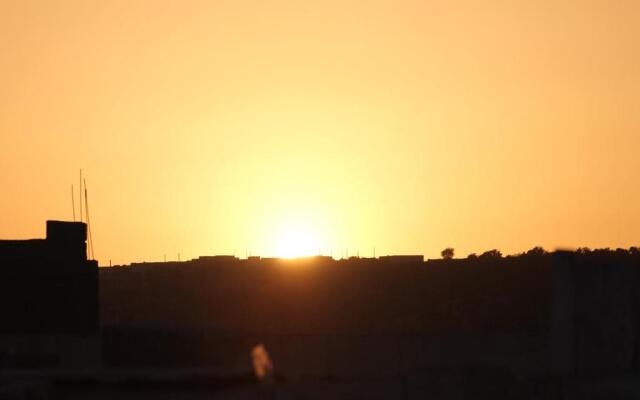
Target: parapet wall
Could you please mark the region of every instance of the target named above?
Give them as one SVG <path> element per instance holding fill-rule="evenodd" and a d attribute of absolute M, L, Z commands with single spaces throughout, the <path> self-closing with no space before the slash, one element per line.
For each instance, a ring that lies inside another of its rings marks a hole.
<path fill-rule="evenodd" d="M 247 338 L 248 342 L 266 341 L 286 367 L 299 368 L 290 354 L 299 354 L 302 360 L 328 358 L 331 372 L 365 354 L 384 361 L 411 352 L 418 367 L 457 366 L 489 366 L 529 372 L 540 375 L 575 376 L 634 374 L 640 368 L 640 291 L 638 275 L 640 257 L 634 252 L 601 251 L 586 254 L 561 252 L 516 257 L 457 260 L 418 261 L 388 264 L 375 259 L 335 260 L 325 259 L 286 262 L 275 260 L 200 259 L 192 262 L 148 264 L 104 270 L 101 276 L 101 303 L 104 327 L 122 332 L 138 332 L 141 339 L 151 332 L 156 339 L 166 341 L 164 348 L 180 360 L 205 364 L 248 354 L 246 348 L 227 354 L 234 346 L 219 350 L 221 354 L 203 359 L 195 358 L 179 344 L 201 342 L 205 348 L 216 349 L 220 343 Z M 107 341 L 114 357 L 121 354 L 127 340 L 135 340 L 136 336 L 114 336 Z M 171 338 L 195 334 L 204 336 L 191 340 Z M 366 371 L 368 362 L 352 371 Z M 145 345 L 129 347 L 142 351 Z"/>
<path fill-rule="evenodd" d="M 217 370 L 224 374 L 246 374 L 252 372 L 251 350 L 259 344 L 263 345 L 273 362 L 277 373 L 290 377 L 314 376 L 319 377 L 364 378 L 399 376 L 426 369 L 479 367 L 508 369 L 519 374 L 540 374 L 545 366 L 544 342 L 524 336 L 512 335 L 479 335 L 471 339 L 463 335 L 316 335 L 218 334 L 206 332 L 179 332 L 106 329 L 103 333 L 104 362 L 106 368 L 208 368 Z"/>
<path fill-rule="evenodd" d="M 533 265 L 512 260 L 496 263 L 480 261 L 468 264 L 459 262 L 437 263 L 414 262 L 387 265 L 376 260 L 345 262 L 322 260 L 320 264 L 291 262 L 279 264 L 269 261 L 264 264 L 240 262 L 214 264 L 188 263 L 120 268 L 101 272 L 101 302 L 103 326 L 120 326 L 194 330 L 202 329 L 214 332 L 265 333 L 278 335 L 301 334 L 433 334 L 464 333 L 472 334 L 519 332 L 535 334 L 549 330 L 552 282 L 549 262 Z"/>
<path fill-rule="evenodd" d="M 638 359 L 640 348 L 640 282 L 638 278 L 638 272 L 640 268 L 640 256 L 607 252 L 595 252 L 589 255 L 572 253 L 559 253 L 555 255 L 555 291 L 553 347 L 555 373 L 562 375 L 571 374 L 585 375 L 606 373 L 611 374 L 638 372 Z"/>
<path fill-rule="evenodd" d="M 535 263 L 518 259 L 428 262 L 417 259 L 394 259 L 392 264 L 375 259 L 337 261 L 323 258 L 316 261 L 240 260 L 211 259 L 192 262 L 132 266 L 101 271 L 101 301 L 106 363 L 121 367 L 164 367 L 194 365 L 212 367 L 251 367 L 248 358 L 252 347 L 261 342 L 265 345 L 282 373 L 298 375 L 372 376 L 376 374 L 391 375 L 426 368 L 480 366 L 502 368 L 541 374 L 548 366 L 548 347 L 553 283 L 550 258 L 540 259 Z"/>

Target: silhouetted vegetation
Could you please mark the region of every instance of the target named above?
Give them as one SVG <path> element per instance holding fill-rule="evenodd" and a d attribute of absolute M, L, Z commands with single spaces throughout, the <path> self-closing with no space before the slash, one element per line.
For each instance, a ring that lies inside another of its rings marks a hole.
<path fill-rule="evenodd" d="M 525 255 L 528 256 L 532 256 L 537 257 L 546 255 L 548 253 L 541 247 L 534 247 L 526 252 Z"/>
<path fill-rule="evenodd" d="M 480 255 L 479 258 L 484 259 L 498 259 L 502 257 L 502 253 L 498 250 L 497 249 L 493 249 L 485 252 Z"/>
<path fill-rule="evenodd" d="M 441 251 L 441 255 L 443 259 L 451 259 L 454 257 L 454 253 L 455 253 L 454 249 L 450 247 L 449 247 L 447 248 L 446 248 Z"/>

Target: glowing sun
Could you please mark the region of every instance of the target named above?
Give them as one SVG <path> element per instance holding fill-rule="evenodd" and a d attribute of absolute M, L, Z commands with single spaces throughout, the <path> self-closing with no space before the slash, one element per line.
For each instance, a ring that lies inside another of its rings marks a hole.
<path fill-rule="evenodd" d="M 290 225 L 282 228 L 276 239 L 276 256 L 284 258 L 292 258 L 313 256 L 319 254 L 322 244 L 320 238 L 312 231 L 306 227 Z"/>

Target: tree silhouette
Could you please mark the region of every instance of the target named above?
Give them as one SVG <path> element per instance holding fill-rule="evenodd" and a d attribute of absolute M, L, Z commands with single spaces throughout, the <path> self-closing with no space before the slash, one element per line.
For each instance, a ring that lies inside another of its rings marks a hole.
<path fill-rule="evenodd" d="M 541 256 L 547 254 L 547 252 L 541 247 L 537 246 L 529 250 L 525 253 L 528 256 Z"/>
<path fill-rule="evenodd" d="M 454 256 L 454 249 L 449 247 L 447 248 L 446 248 L 441 251 L 441 255 L 443 259 L 448 260 L 452 259 Z"/>
<path fill-rule="evenodd" d="M 495 249 L 491 249 L 493 250 L 489 250 L 481 254 L 479 257 L 485 259 L 500 258 L 502 257 L 502 253 L 499 250 Z"/>

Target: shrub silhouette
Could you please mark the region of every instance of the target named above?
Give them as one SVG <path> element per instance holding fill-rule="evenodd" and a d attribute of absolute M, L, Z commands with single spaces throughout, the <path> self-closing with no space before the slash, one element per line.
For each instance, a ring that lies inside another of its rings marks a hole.
<path fill-rule="evenodd" d="M 479 257 L 483 259 L 491 259 L 500 258 L 502 257 L 502 253 L 499 250 L 495 249 L 491 249 L 493 250 L 489 250 L 481 254 Z"/>
<path fill-rule="evenodd" d="M 541 247 L 537 246 L 529 250 L 524 254 L 527 256 L 542 256 L 548 253 Z"/>
<path fill-rule="evenodd" d="M 442 258 L 448 260 L 452 259 L 454 256 L 454 249 L 450 247 L 449 247 L 442 250 L 441 253 Z"/>

